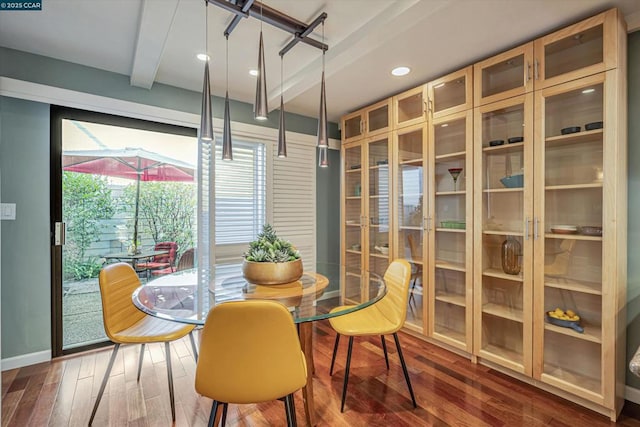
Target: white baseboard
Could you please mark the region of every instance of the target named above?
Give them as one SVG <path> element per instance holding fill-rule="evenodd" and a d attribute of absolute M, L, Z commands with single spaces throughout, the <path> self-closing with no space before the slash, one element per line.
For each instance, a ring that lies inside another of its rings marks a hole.
<path fill-rule="evenodd" d="M 1 370 L 4 371 L 12 369 L 20 368 L 26 366 L 49 361 L 52 359 L 51 351 L 49 350 L 39 352 L 22 355 L 4 359 L 1 360 Z"/>
<path fill-rule="evenodd" d="M 625 388 L 625 400 L 638 404 L 640 404 L 640 389 L 639 389 L 626 385 Z"/>

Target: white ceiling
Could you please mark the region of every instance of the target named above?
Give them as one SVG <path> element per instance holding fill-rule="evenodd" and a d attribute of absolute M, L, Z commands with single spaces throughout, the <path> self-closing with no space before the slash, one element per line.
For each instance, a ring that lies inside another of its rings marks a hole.
<path fill-rule="evenodd" d="M 336 122 L 343 114 L 420 84 L 553 30 L 614 6 L 619 8 L 633 29 L 640 28 L 640 0 L 265 0 L 265 4 L 303 22 L 309 23 L 322 12 L 326 12 L 325 41 L 330 47 L 325 56 L 328 118 Z M 195 56 L 205 50 L 205 2 L 201 0 L 42 0 L 43 11 L 4 11 L 0 13 L 0 45 L 131 76 L 131 85 L 149 88 L 156 82 L 198 91 L 202 88 L 203 63 Z M 321 50 L 300 42 L 284 58 L 284 96 L 286 111 L 314 117 L 318 115 Z M 260 20 L 242 19 L 229 38 L 229 96 L 234 99 L 253 104 L 256 79 L 248 74 L 249 69 L 256 68 Z M 225 96 L 225 47 L 224 30 L 232 18 L 232 14 L 214 5 L 209 5 L 209 51 L 212 57 L 211 72 L 214 95 Z M 270 110 L 279 106 L 280 84 L 279 50 L 291 40 L 291 35 L 265 23 L 263 27 L 267 83 Z M 389 70 L 398 65 L 407 65 L 413 70 L 407 77 L 392 77 Z M 322 40 L 320 25 L 310 37 Z"/>

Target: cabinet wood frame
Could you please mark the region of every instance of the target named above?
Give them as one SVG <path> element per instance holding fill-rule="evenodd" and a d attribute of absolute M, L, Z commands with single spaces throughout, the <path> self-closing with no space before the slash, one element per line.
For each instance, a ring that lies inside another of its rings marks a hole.
<path fill-rule="evenodd" d="M 462 69 L 432 81 L 428 83 L 428 101 L 427 105 L 430 118 L 435 119 L 443 117 L 473 108 L 473 100 L 474 96 L 473 87 L 473 65 L 470 65 Z M 439 111 L 435 111 L 435 89 L 444 84 L 447 84 L 463 77 L 465 78 L 465 102 L 452 107 Z"/>
<path fill-rule="evenodd" d="M 533 303 L 532 282 L 532 262 L 533 246 L 531 236 L 531 221 L 533 214 L 533 93 L 526 94 L 474 108 L 474 115 L 474 225 L 474 338 L 473 342 L 474 355 L 528 376 L 532 375 L 532 307 Z M 524 167 L 524 178 L 522 216 L 521 220 L 522 228 L 518 231 L 485 230 L 483 218 L 485 189 L 482 185 L 484 169 L 483 158 L 485 154 L 509 150 L 511 144 L 495 147 L 483 147 L 482 114 L 519 105 L 523 106 L 524 118 L 523 136 L 525 140 L 522 144 Z M 522 281 L 522 318 L 518 320 L 522 322 L 522 364 L 504 355 L 483 350 L 482 346 L 484 329 L 483 324 L 483 279 L 485 275 L 512 280 Z M 523 252 L 520 279 L 501 273 L 489 273 L 484 271 L 483 262 L 483 237 L 485 233 L 500 235 L 512 235 L 522 237 L 522 248 Z"/>
<path fill-rule="evenodd" d="M 474 288 L 473 284 L 474 276 L 474 252 L 473 247 L 474 231 L 474 161 L 473 150 L 474 132 L 473 109 L 469 108 L 449 115 L 442 115 L 437 118 L 433 118 L 429 125 L 427 179 L 429 199 L 428 208 L 429 228 L 425 234 L 428 240 L 428 254 L 423 254 L 424 259 L 429 259 L 427 267 L 423 270 L 428 276 L 427 280 L 422 282 L 428 284 L 428 310 L 424 318 L 428 320 L 427 334 L 434 339 L 469 353 L 473 352 L 473 332 Z M 435 181 L 436 161 L 447 157 L 436 156 L 436 147 L 435 128 L 451 121 L 461 120 L 465 121 L 464 183 L 465 192 L 456 197 L 464 197 L 465 203 L 465 246 L 464 267 L 465 279 L 464 284 L 465 294 L 464 298 L 465 320 L 465 336 L 463 341 L 436 332 L 435 324 L 436 289 L 436 235 L 439 223 L 441 219 L 436 217 L 436 190 Z M 469 77 L 471 67 L 467 67 L 463 73 Z M 430 316 L 426 316 L 427 313 L 435 313 Z M 467 92 L 469 99 L 471 94 Z"/>
<path fill-rule="evenodd" d="M 393 128 L 398 129 L 419 124 L 424 124 L 427 120 L 427 85 L 425 84 L 396 95 L 392 97 L 393 107 Z M 420 106 L 422 113 L 420 116 L 410 119 L 402 121 L 400 117 L 399 117 L 401 109 L 399 105 L 401 101 L 416 95 L 420 95 L 421 99 Z"/>
<path fill-rule="evenodd" d="M 520 95 L 533 91 L 534 87 L 533 51 L 534 47 L 534 42 L 527 43 L 484 60 L 473 65 L 474 89 L 474 107 L 482 106 L 488 104 L 504 99 Z M 508 90 L 483 97 L 482 92 L 483 84 L 483 70 L 516 57 L 523 55 L 524 65 L 524 72 L 522 78 L 523 85 Z"/>
<path fill-rule="evenodd" d="M 624 336 L 626 325 L 626 222 L 626 187 L 626 91 L 619 89 L 626 87 L 626 75 L 615 69 L 536 91 L 535 112 L 535 162 L 539 185 L 535 188 L 535 217 L 540 219 L 540 230 L 545 230 L 545 140 L 545 104 L 544 100 L 549 97 L 599 84 L 603 84 L 603 116 L 604 128 L 602 132 L 603 170 L 602 195 L 602 220 L 603 236 L 600 240 L 602 247 L 601 310 L 600 343 L 600 392 L 594 392 L 576 382 L 569 382 L 544 373 L 545 326 L 545 277 L 544 273 L 545 237 L 543 232 L 535 242 L 534 269 L 534 378 L 607 408 L 611 419 L 615 420 L 622 407 L 624 394 L 617 385 L 624 384 L 626 367 L 626 348 Z M 586 334 L 569 334 L 575 339 L 590 339 Z"/>
<path fill-rule="evenodd" d="M 618 66 L 619 39 L 618 31 L 621 20 L 626 30 L 626 25 L 617 9 L 611 9 L 599 14 L 534 40 L 534 47 L 535 57 L 534 62 L 535 90 L 542 89 L 561 83 L 613 69 Z M 603 58 L 602 62 L 548 78 L 545 75 L 545 47 L 556 42 L 576 35 L 599 25 L 603 25 Z"/>

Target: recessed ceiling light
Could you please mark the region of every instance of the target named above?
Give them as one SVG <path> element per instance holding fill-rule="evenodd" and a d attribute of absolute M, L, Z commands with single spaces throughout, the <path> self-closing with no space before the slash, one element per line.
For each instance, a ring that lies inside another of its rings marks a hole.
<path fill-rule="evenodd" d="M 589 88 L 584 90 L 581 92 L 584 94 L 592 93 L 595 92 L 595 89 L 593 88 Z"/>
<path fill-rule="evenodd" d="M 250 69 L 252 70 L 249 70 L 249 74 L 252 76 L 258 76 L 258 70 L 254 69 Z"/>
<path fill-rule="evenodd" d="M 197 59 L 202 60 L 200 61 L 205 61 L 209 60 L 209 56 L 205 54 L 201 53 L 199 54 L 197 54 Z"/>
<path fill-rule="evenodd" d="M 391 71 L 392 75 L 397 76 L 403 76 L 409 74 L 410 70 L 410 68 L 405 66 L 400 66 L 402 67 L 397 67 L 395 68 Z"/>

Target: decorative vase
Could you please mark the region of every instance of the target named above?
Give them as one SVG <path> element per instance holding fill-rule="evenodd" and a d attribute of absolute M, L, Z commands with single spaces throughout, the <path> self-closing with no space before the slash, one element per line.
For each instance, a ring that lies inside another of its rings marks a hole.
<path fill-rule="evenodd" d="M 271 262 L 256 262 L 243 260 L 242 271 L 244 277 L 249 283 L 263 285 L 271 285 L 291 283 L 297 280 L 302 276 L 303 272 L 302 260 L 298 259 L 293 261 L 277 263 Z"/>
<path fill-rule="evenodd" d="M 520 264 L 519 259 L 521 252 L 521 245 L 519 241 L 510 235 L 502 244 L 501 256 L 502 260 L 502 267 L 503 271 L 507 274 L 516 275 L 520 273 L 521 268 Z"/>

